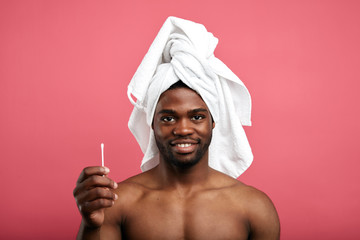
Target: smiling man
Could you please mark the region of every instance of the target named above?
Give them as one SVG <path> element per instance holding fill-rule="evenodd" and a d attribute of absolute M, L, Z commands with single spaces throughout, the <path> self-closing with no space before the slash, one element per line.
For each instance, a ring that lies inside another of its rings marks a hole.
<path fill-rule="evenodd" d="M 170 166 L 174 166 L 180 169 L 187 169 L 197 164 L 203 158 L 208 158 L 208 148 L 210 144 L 212 135 L 212 129 L 216 125 L 213 121 L 206 105 L 199 95 L 190 89 L 180 81 L 171 86 L 169 90 L 162 94 L 157 105 L 152 126 L 157 146 L 161 154 L 160 157 L 161 161 L 165 161 Z M 207 160 L 205 165 L 208 165 Z"/>
<path fill-rule="evenodd" d="M 276 211 L 270 199 L 262 192 L 235 179 L 250 165 L 252 158 L 251 150 L 241 125 L 249 122 L 249 96 L 244 84 L 213 56 L 215 38 L 201 25 L 177 18 L 168 18 L 143 61 L 129 86 L 129 93 L 133 94 L 137 99 L 134 110 L 130 118 L 129 127 L 145 153 L 141 168 L 144 172 L 118 184 L 106 176 L 110 170 L 105 167 L 88 167 L 83 170 L 74 189 L 74 196 L 83 217 L 77 239 L 279 239 L 280 226 Z M 202 43 L 206 43 L 210 46 L 204 47 Z"/>

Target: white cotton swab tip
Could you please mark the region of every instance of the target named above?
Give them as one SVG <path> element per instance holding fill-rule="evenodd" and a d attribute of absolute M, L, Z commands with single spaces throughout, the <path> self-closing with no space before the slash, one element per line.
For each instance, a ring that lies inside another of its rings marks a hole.
<path fill-rule="evenodd" d="M 102 167 L 104 167 L 104 143 L 101 143 L 101 149 L 102 163 Z"/>

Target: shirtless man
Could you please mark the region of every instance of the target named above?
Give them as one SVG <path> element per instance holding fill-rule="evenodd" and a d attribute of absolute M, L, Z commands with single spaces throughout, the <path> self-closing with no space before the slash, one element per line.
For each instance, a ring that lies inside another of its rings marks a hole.
<path fill-rule="evenodd" d="M 83 170 L 74 189 L 74 195 L 82 217 L 82 221 L 78 235 L 78 239 L 190 239 L 279 239 L 280 226 L 277 213 L 270 199 L 260 191 L 209 167 L 208 162 L 208 149 L 212 136 L 212 130 L 215 126 L 208 108 L 201 96 L 180 82 L 171 87 L 161 95 L 156 107 L 152 125 L 156 141 L 160 154 L 160 163 L 154 168 L 117 184 L 106 176 L 110 171 L 104 167 L 88 167 Z"/>

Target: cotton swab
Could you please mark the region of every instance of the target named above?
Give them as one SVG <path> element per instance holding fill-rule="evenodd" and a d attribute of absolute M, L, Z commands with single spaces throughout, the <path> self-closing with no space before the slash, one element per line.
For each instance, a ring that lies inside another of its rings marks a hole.
<path fill-rule="evenodd" d="M 102 163 L 102 167 L 104 167 L 104 143 L 101 143 L 101 149 Z"/>

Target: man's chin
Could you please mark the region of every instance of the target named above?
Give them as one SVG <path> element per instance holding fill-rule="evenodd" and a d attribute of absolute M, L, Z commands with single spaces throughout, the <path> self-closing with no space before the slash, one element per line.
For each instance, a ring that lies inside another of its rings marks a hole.
<path fill-rule="evenodd" d="M 178 157 L 173 156 L 168 159 L 168 162 L 172 165 L 181 168 L 189 168 L 197 164 L 200 160 L 201 159 L 195 158 L 192 156 L 188 156 L 189 154 L 187 155 L 182 155 Z"/>

